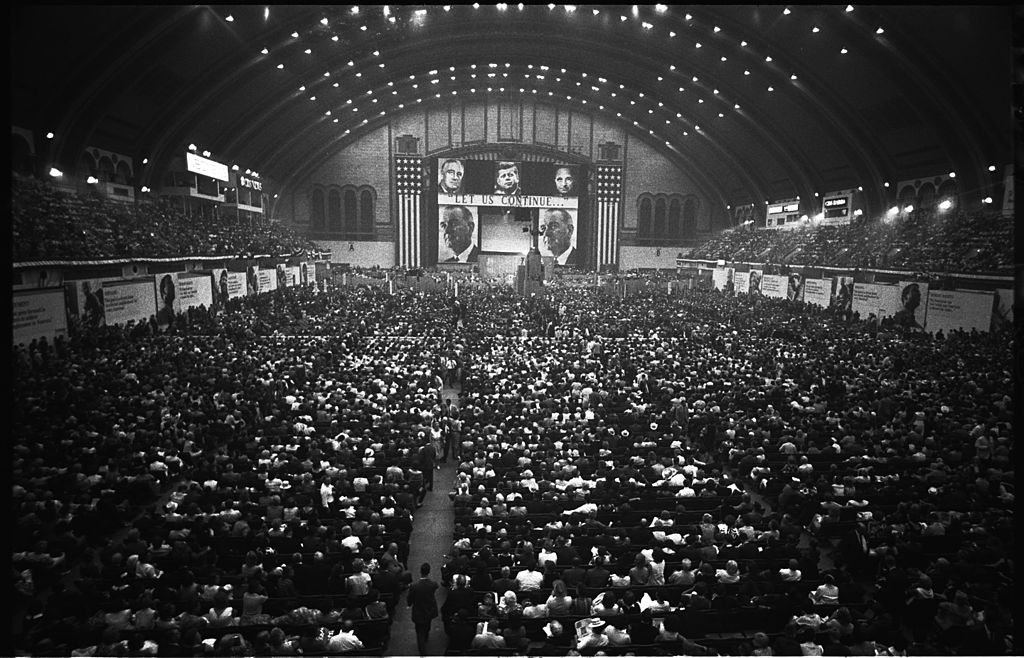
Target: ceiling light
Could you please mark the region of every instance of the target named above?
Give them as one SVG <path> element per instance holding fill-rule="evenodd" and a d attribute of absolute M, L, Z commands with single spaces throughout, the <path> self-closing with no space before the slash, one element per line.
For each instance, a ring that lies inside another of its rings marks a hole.
<path fill-rule="evenodd" d="M 748 44 L 745 40 L 743 42 L 742 40 L 740 44 L 741 46 L 742 47 L 746 47 Z"/>
<path fill-rule="evenodd" d="M 812 33 L 819 33 L 820 31 L 820 29 L 816 26 L 812 28 Z"/>
<path fill-rule="evenodd" d="M 672 31 L 670 31 L 669 34 L 670 38 L 675 38 L 676 36 L 676 32 Z"/>
<path fill-rule="evenodd" d="M 898 207 L 894 206 L 890 208 L 889 208 L 887 212 L 888 215 L 891 216 L 897 215 L 899 211 Z"/>
<path fill-rule="evenodd" d="M 948 175 L 951 178 L 955 178 L 956 176 L 956 172 L 952 171 L 950 171 Z"/>
<path fill-rule="evenodd" d="M 668 10 L 667 9 L 667 5 L 663 4 L 657 4 L 656 3 L 655 8 L 658 13 L 663 13 Z"/>
<path fill-rule="evenodd" d="M 211 156 L 211 152 L 207 150 L 202 152 L 203 157 L 209 158 Z"/>
<path fill-rule="evenodd" d="M 312 52 L 312 50 L 308 48 L 304 51 L 306 55 L 307 54 L 311 54 Z"/>
<path fill-rule="evenodd" d="M 890 183 L 888 182 L 884 182 L 883 185 L 886 188 L 890 187 Z"/>
<path fill-rule="evenodd" d="M 912 205 L 908 205 L 903 209 L 905 213 L 909 213 L 913 211 L 915 207 L 911 204 Z"/>
<path fill-rule="evenodd" d="M 952 201 L 948 199 L 945 199 L 937 205 L 939 209 L 944 211 L 949 209 L 953 205 Z"/>
<path fill-rule="evenodd" d="M 95 184 L 99 182 L 99 181 L 96 177 L 89 175 L 86 180 L 87 184 Z"/>
<path fill-rule="evenodd" d="M 291 34 L 291 35 L 293 38 L 297 38 L 299 37 L 299 33 L 296 31 Z"/>
<path fill-rule="evenodd" d="M 269 51 L 265 46 L 261 51 L 262 54 L 265 55 L 269 54 Z"/>
<path fill-rule="evenodd" d="M 739 104 L 735 104 L 734 107 L 734 109 L 738 110 L 740 109 L 740 105 Z"/>
<path fill-rule="evenodd" d="M 225 19 L 228 22 L 234 22 L 234 16 L 229 14 Z"/>
<path fill-rule="evenodd" d="M 996 171 L 996 167 L 994 165 L 990 165 L 988 168 L 989 173 L 990 172 L 992 172 Z"/>
<path fill-rule="evenodd" d="M 354 14 L 358 14 L 359 12 L 359 7 L 357 6 L 353 6 L 350 11 Z"/>
<path fill-rule="evenodd" d="M 773 92 L 774 90 L 775 89 L 771 86 L 770 85 L 767 89 L 768 92 Z"/>
<path fill-rule="evenodd" d="M 148 164 L 149 161 L 148 158 L 143 158 L 142 163 L 143 165 Z"/>
<path fill-rule="evenodd" d="M 992 197 L 986 197 L 981 201 L 985 204 L 990 204 L 993 202 Z"/>
<path fill-rule="evenodd" d="M 854 11 L 854 7 L 851 5 L 847 5 L 846 9 L 844 10 L 848 13 Z"/>
<path fill-rule="evenodd" d="M 841 49 L 840 53 L 845 55 L 846 54 L 848 53 L 848 49 L 844 47 L 844 48 Z"/>
<path fill-rule="evenodd" d="M 325 17 L 323 17 L 320 21 L 321 24 L 326 26 L 327 25 L 329 24 L 329 20 Z"/>
<path fill-rule="evenodd" d="M 745 70 L 744 73 L 745 76 L 749 76 L 750 75 L 750 71 L 749 70 Z"/>
<path fill-rule="evenodd" d="M 197 146 L 193 143 L 188 145 L 188 150 L 194 152 L 197 150 Z"/>
<path fill-rule="evenodd" d="M 884 29 L 882 27 L 878 27 L 875 33 L 880 35 L 884 33 Z"/>
<path fill-rule="evenodd" d="M 692 19 L 692 15 L 688 13 L 685 16 L 685 20 L 689 21 Z"/>
<path fill-rule="evenodd" d="M 783 15 L 787 15 L 791 14 L 791 11 L 788 7 L 783 9 Z"/>
<path fill-rule="evenodd" d="M 714 26 L 713 30 L 716 34 L 717 33 L 721 31 L 721 28 L 717 26 Z"/>
<path fill-rule="evenodd" d="M 766 56 L 765 61 L 765 62 L 769 62 L 769 63 L 773 61 L 772 57 L 770 56 Z"/>
<path fill-rule="evenodd" d="M 790 79 L 793 80 L 797 80 L 797 78 L 796 74 L 792 74 Z"/>
<path fill-rule="evenodd" d="M 695 45 L 696 48 L 701 48 L 702 46 L 703 45 L 699 42 L 698 41 Z"/>
<path fill-rule="evenodd" d="M 46 138 L 48 139 L 52 139 L 54 138 L 54 134 L 53 132 L 49 132 L 46 134 Z"/>

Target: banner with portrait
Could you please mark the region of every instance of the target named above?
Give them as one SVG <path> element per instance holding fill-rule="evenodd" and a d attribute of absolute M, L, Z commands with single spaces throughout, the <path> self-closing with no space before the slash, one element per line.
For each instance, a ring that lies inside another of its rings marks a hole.
<path fill-rule="evenodd" d="M 806 278 L 803 283 L 803 302 L 822 308 L 828 308 L 831 300 L 832 284 L 832 279 L 828 278 Z"/>
<path fill-rule="evenodd" d="M 854 277 L 850 276 L 837 276 L 832 278 L 831 307 L 840 311 L 852 311 Z"/>
<path fill-rule="evenodd" d="M 804 278 L 802 273 L 798 272 L 791 272 L 787 278 L 787 298 L 791 301 L 803 301 L 804 289 Z"/>
<path fill-rule="evenodd" d="M 105 325 L 105 314 L 103 300 L 103 287 L 106 279 L 93 278 L 89 279 L 70 281 L 65 281 L 66 290 L 70 293 L 66 299 L 68 303 L 68 315 L 78 317 L 82 327 L 99 327 Z"/>
<path fill-rule="evenodd" d="M 941 331 L 945 334 L 955 330 L 987 332 L 990 328 L 994 293 L 992 291 L 932 290 L 928 293 L 927 316 L 927 331 L 934 333 Z"/>
<path fill-rule="evenodd" d="M 156 316 L 158 325 L 162 327 L 167 326 L 176 314 L 182 309 L 178 296 L 178 272 L 154 275 L 154 292 L 156 303 Z"/>
<path fill-rule="evenodd" d="M 893 285 L 855 282 L 853 288 L 852 311 L 858 314 L 861 320 L 867 320 L 871 314 L 880 320 L 887 317 L 894 316 L 901 308 L 900 296 L 902 291 L 899 285 Z"/>
<path fill-rule="evenodd" d="M 46 289 L 16 290 L 12 292 L 12 345 L 23 344 L 27 347 L 33 340 L 45 337 L 50 344 L 57 336 L 67 336 L 67 313 L 64 287 Z"/>
<path fill-rule="evenodd" d="M 997 288 L 994 292 L 993 300 L 992 321 L 991 330 L 995 331 L 1005 328 L 1012 328 L 1013 324 L 1015 299 L 1013 289 L 1005 288 Z"/>
<path fill-rule="evenodd" d="M 898 325 L 910 328 L 922 329 L 926 328 L 926 306 L 929 290 L 929 284 L 925 282 L 901 281 L 898 284 L 900 291 L 900 307 L 894 315 L 894 319 Z"/>
<path fill-rule="evenodd" d="M 212 305 L 212 292 L 211 277 L 199 275 L 180 274 L 178 278 L 178 295 L 180 308 L 184 310 L 203 306 L 209 309 Z"/>
<path fill-rule="evenodd" d="M 292 265 L 285 268 L 285 286 L 292 287 L 300 285 L 301 282 L 300 265 Z"/>
<path fill-rule="evenodd" d="M 228 293 L 228 270 L 224 268 L 213 268 L 210 273 L 211 283 L 213 295 L 213 307 L 223 307 L 229 298 Z"/>
<path fill-rule="evenodd" d="M 759 269 L 750 269 L 748 275 L 748 293 L 752 295 L 761 295 L 762 293 L 763 270 Z"/>
<path fill-rule="evenodd" d="M 157 312 L 156 299 L 153 293 L 153 282 L 148 278 L 142 280 L 128 281 L 111 281 L 104 283 L 103 294 L 104 311 L 107 324 L 112 325 L 124 325 L 130 321 L 141 322 L 146 322 Z"/>
<path fill-rule="evenodd" d="M 772 275 L 766 274 L 761 276 L 761 293 L 766 297 L 780 299 L 785 299 L 788 297 L 789 277 L 785 275 Z"/>
<path fill-rule="evenodd" d="M 734 274 L 734 294 L 748 294 L 750 282 L 750 271 L 736 271 Z"/>
<path fill-rule="evenodd" d="M 229 272 L 227 274 L 227 298 L 232 299 L 247 296 L 247 272 Z"/>
<path fill-rule="evenodd" d="M 734 289 L 734 268 L 730 267 L 719 267 L 714 268 L 712 275 L 712 284 L 715 290 L 723 291 L 728 294 L 732 294 Z"/>
<path fill-rule="evenodd" d="M 246 296 L 260 293 L 259 278 L 260 267 L 257 265 L 249 265 L 246 269 Z"/>
<path fill-rule="evenodd" d="M 478 261 L 480 248 L 480 220 L 478 215 L 479 209 L 474 205 L 442 205 L 439 210 L 438 221 L 438 263 L 470 263 Z"/>
<path fill-rule="evenodd" d="M 577 210 L 560 207 L 548 207 L 539 211 L 539 230 L 540 234 L 539 249 L 542 258 L 551 257 L 556 265 L 576 265 L 578 261 L 577 240 L 578 236 L 577 225 Z"/>

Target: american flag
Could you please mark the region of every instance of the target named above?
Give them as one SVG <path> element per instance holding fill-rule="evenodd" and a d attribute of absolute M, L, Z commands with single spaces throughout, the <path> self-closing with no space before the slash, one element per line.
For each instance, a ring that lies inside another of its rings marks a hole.
<path fill-rule="evenodd" d="M 618 165 L 597 165 L 597 225 L 596 229 L 597 259 L 596 265 L 598 270 L 604 265 L 617 263 L 617 237 L 622 188 L 622 167 Z"/>
<path fill-rule="evenodd" d="M 405 267 L 419 267 L 421 263 L 421 204 L 422 182 L 421 159 L 416 157 L 395 157 L 395 168 L 398 211 L 398 265 Z"/>

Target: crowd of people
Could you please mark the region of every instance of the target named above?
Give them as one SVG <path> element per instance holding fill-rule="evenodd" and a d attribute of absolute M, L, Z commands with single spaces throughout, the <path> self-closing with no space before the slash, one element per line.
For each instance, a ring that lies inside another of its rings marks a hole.
<path fill-rule="evenodd" d="M 953 333 L 942 338 L 865 325 L 801 303 L 696 290 L 669 297 L 662 286 L 637 286 L 625 295 L 579 286 L 550 286 L 543 295 L 522 298 L 506 287 L 431 291 L 366 286 L 328 289 L 292 288 L 230 301 L 222 311 L 196 310 L 166 331 L 140 332 L 128 327 L 74 328 L 70 337 L 14 354 L 12 570 L 16 609 L 13 648 L 18 655 L 264 655 L 386 652 L 396 604 L 413 579 L 407 564 L 411 527 L 440 458 L 459 461 L 451 497 L 457 528 L 441 577 L 450 590 L 441 612 L 451 653 L 708 653 L 765 655 L 1002 654 L 1013 653 L 1013 474 L 1011 335 Z M 451 384 L 462 388 L 459 401 L 440 395 Z"/>
<path fill-rule="evenodd" d="M 862 217 L 844 226 L 817 226 L 812 222 L 793 228 L 766 230 L 742 227 L 721 233 L 694 249 L 688 256 L 699 259 L 724 259 L 729 261 L 780 262 L 810 266 L 865 267 L 943 273 L 953 272 L 999 274 L 1011 273 L 1013 265 L 1013 219 L 995 212 L 979 213 L 927 211 L 922 209 L 884 221 L 873 221 Z"/>
<path fill-rule="evenodd" d="M 239 219 L 226 213 L 214 219 L 184 212 L 179 202 L 164 198 L 143 201 L 136 205 L 109 201 L 97 195 L 74 195 L 59 190 L 44 182 L 12 174 L 12 262 L 93 260 L 115 258 L 157 258 L 197 256 L 290 255 L 302 250 L 312 253 L 321 251 L 314 243 L 285 225 L 264 219 L 257 220 Z"/>

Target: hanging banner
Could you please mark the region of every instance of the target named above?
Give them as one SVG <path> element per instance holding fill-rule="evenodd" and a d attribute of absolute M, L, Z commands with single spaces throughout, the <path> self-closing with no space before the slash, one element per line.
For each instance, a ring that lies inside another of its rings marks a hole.
<path fill-rule="evenodd" d="M 763 270 L 757 269 L 751 269 L 749 272 L 749 279 L 748 290 L 750 295 L 758 295 L 762 294 L 762 288 Z"/>
<path fill-rule="evenodd" d="M 733 294 L 734 286 L 734 268 L 730 267 L 717 267 L 713 270 L 712 279 L 714 289 L 726 292 L 728 294 Z"/>
<path fill-rule="evenodd" d="M 831 307 L 840 311 L 852 311 L 854 277 L 850 276 L 838 276 L 832 278 Z"/>
<path fill-rule="evenodd" d="M 751 278 L 749 270 L 745 272 L 737 271 L 734 274 L 734 294 L 748 294 Z"/>
<path fill-rule="evenodd" d="M 67 320 L 64 288 L 21 290 L 12 291 L 12 331 L 13 345 L 23 344 L 27 346 L 34 340 L 44 337 L 51 343 L 57 336 L 67 336 Z"/>
<path fill-rule="evenodd" d="M 260 269 L 257 273 L 257 293 L 264 293 L 277 290 L 277 273 L 276 269 Z"/>
<path fill-rule="evenodd" d="M 251 265 L 247 267 L 246 274 L 246 295 L 252 295 L 260 292 L 259 283 L 259 275 L 260 269 L 258 265 Z"/>
<path fill-rule="evenodd" d="M 784 275 L 762 275 L 761 280 L 761 294 L 770 298 L 785 299 L 788 297 L 789 277 Z"/>
<path fill-rule="evenodd" d="M 832 287 L 832 279 L 828 278 L 814 279 L 816 278 L 809 278 L 804 280 L 803 285 L 803 301 L 808 304 L 814 305 L 823 308 L 829 307 L 831 301 Z"/>
<path fill-rule="evenodd" d="M 156 316 L 158 325 L 162 327 L 169 324 L 174 316 L 182 309 L 178 296 L 178 273 L 166 273 L 154 275 L 155 296 L 157 309 Z"/>
<path fill-rule="evenodd" d="M 946 334 L 953 330 L 988 332 L 991 321 L 994 292 L 933 290 L 929 292 L 927 311 L 927 330 L 932 333 L 940 331 Z"/>
<path fill-rule="evenodd" d="M 1012 328 L 1013 324 L 1014 310 L 1014 289 L 1000 288 L 994 291 L 991 330 L 996 331 L 1005 328 Z"/>
<path fill-rule="evenodd" d="M 246 296 L 247 292 L 247 272 L 227 272 L 227 295 L 228 299 L 233 299 Z"/>
<path fill-rule="evenodd" d="M 889 285 L 858 282 L 854 284 L 852 310 L 859 314 L 860 320 L 866 320 L 871 314 L 880 319 L 892 316 L 901 309 L 900 294 L 901 288 L 897 285 Z"/>
<path fill-rule="evenodd" d="M 211 279 L 213 294 L 213 306 L 222 308 L 229 298 L 229 274 L 227 269 L 223 268 L 216 268 L 211 271 Z"/>
<path fill-rule="evenodd" d="M 66 281 L 65 286 L 71 293 L 68 298 L 71 315 L 77 315 L 83 327 L 95 327 L 104 326 L 105 322 L 103 299 L 103 291 L 104 279 L 89 279 L 74 281 Z"/>
<path fill-rule="evenodd" d="M 301 280 L 300 265 L 295 265 L 293 266 L 287 266 L 285 270 L 285 286 L 292 287 L 301 285 Z"/>
<path fill-rule="evenodd" d="M 928 298 L 929 284 L 924 282 L 900 281 L 898 285 L 900 290 L 900 308 L 894 315 L 894 319 L 898 325 L 910 328 L 925 329 L 926 303 Z"/>
<path fill-rule="evenodd" d="M 212 293 L 211 278 L 206 276 L 191 276 L 183 274 L 178 276 L 178 287 L 179 307 L 184 310 L 201 306 L 210 308 L 212 304 Z"/>
<path fill-rule="evenodd" d="M 803 275 L 798 272 L 792 272 L 788 275 L 787 290 L 787 298 L 791 301 L 803 301 L 804 287 L 804 282 Z"/>
<path fill-rule="evenodd" d="M 104 283 L 103 294 L 104 312 L 107 324 L 112 325 L 124 325 L 130 321 L 145 322 L 157 313 L 156 300 L 153 293 L 153 282 L 147 278 L 139 281 L 108 282 Z"/>

